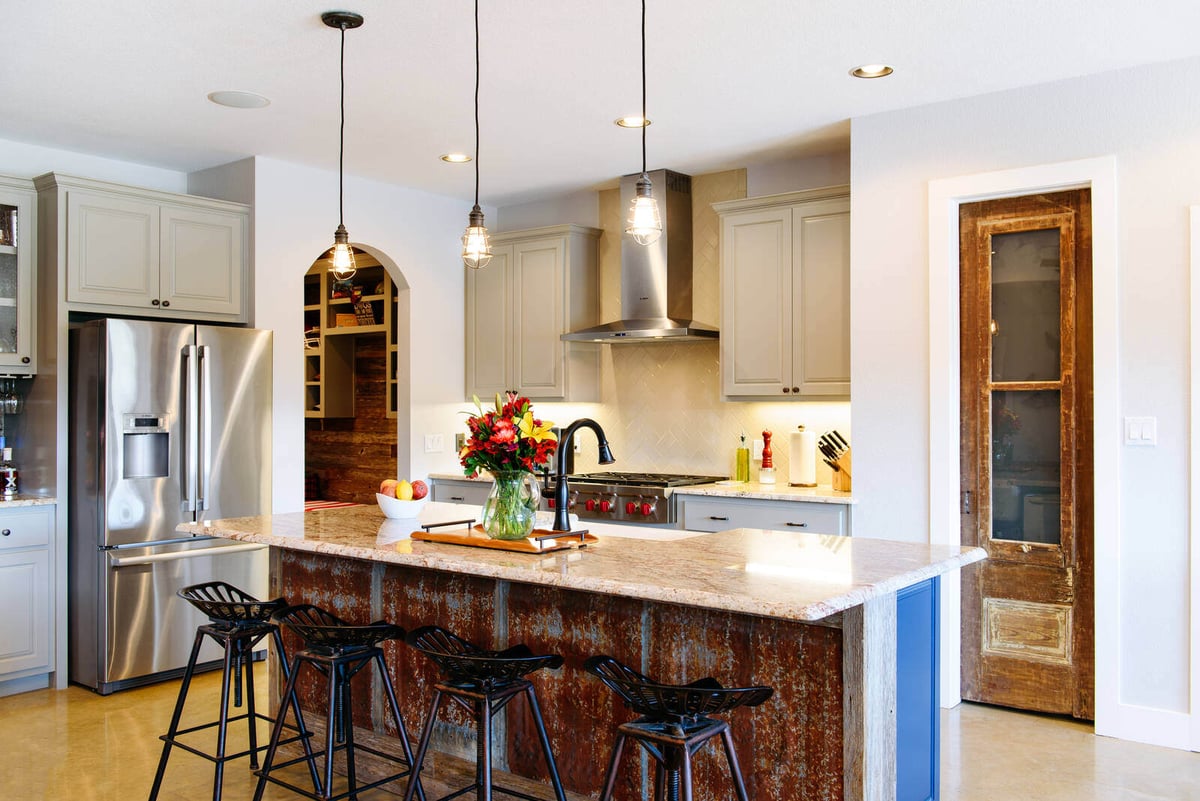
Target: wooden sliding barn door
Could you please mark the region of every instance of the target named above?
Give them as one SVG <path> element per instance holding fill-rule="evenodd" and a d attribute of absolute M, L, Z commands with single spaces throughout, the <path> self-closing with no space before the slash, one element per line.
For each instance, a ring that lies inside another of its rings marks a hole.
<path fill-rule="evenodd" d="M 966 204 L 960 207 L 961 317 L 961 404 L 962 544 L 986 548 L 989 560 L 964 570 L 962 606 L 962 696 L 969 700 L 1092 719 L 1094 687 L 1093 602 L 1092 391 L 1090 191 L 1079 190 Z"/>

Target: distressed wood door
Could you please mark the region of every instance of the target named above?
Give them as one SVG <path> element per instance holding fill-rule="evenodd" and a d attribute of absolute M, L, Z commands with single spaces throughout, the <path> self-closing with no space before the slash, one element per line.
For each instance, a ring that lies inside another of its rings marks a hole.
<path fill-rule="evenodd" d="M 965 204 L 960 207 L 962 543 L 986 548 L 989 559 L 964 571 L 962 601 L 962 696 L 968 700 L 1092 719 L 1094 688 L 1092 434 L 1091 214 L 1089 189 Z"/>

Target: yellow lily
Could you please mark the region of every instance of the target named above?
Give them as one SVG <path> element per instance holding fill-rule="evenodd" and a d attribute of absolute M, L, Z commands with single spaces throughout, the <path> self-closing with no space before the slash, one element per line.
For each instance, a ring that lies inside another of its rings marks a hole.
<path fill-rule="evenodd" d="M 549 422 L 544 423 L 541 425 L 535 425 L 532 412 L 526 412 L 522 417 L 518 419 L 518 430 L 523 438 L 532 438 L 536 443 L 545 440 L 557 440 L 556 436 L 551 429 L 553 424 Z"/>

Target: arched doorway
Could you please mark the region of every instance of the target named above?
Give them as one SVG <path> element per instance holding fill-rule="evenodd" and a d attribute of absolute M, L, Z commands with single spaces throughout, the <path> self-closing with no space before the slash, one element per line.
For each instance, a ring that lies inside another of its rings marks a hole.
<path fill-rule="evenodd" d="M 305 501 L 372 503 L 380 480 L 406 472 L 409 462 L 409 285 L 393 261 L 377 248 L 355 244 L 357 273 L 341 283 L 329 271 L 328 251 L 311 264 L 304 277 L 303 307 L 305 347 L 303 354 L 303 406 L 305 421 Z"/>

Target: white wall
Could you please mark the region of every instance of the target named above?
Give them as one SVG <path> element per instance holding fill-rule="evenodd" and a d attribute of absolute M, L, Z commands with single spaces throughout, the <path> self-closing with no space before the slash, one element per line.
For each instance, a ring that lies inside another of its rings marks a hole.
<path fill-rule="evenodd" d="M 599 226 L 598 192 L 587 190 L 531 202 L 503 206 L 498 209 L 494 228 L 495 232 L 521 230 L 565 223 L 572 223 L 594 227 Z"/>
<path fill-rule="evenodd" d="M 464 286 L 459 244 L 469 208 L 461 201 L 347 175 L 345 186 L 345 220 L 352 242 L 368 244 L 387 254 L 399 267 L 411 292 L 411 447 L 412 467 L 400 465 L 401 472 L 413 475 L 460 470 L 453 449 L 453 433 L 461 428 L 464 386 Z M 274 365 L 274 512 L 298 511 L 303 503 L 304 435 L 302 365 L 302 277 L 314 260 L 330 247 L 338 218 L 336 173 L 261 157 L 255 158 L 255 325 L 275 330 Z M 424 433 L 444 433 L 448 448 L 440 454 L 424 454 Z"/>
<path fill-rule="evenodd" d="M 36 145 L 0 139 L 0 174 L 28 178 L 49 172 L 57 172 L 82 177 L 106 180 L 166 191 L 183 193 L 187 192 L 187 175 L 183 172 Z"/>
<path fill-rule="evenodd" d="M 1119 560 L 1119 702 L 1169 715 L 1189 711 L 1189 678 L 1187 434 L 1188 323 L 1187 208 L 1200 194 L 1200 59 L 1148 67 L 860 118 L 852 125 L 852 410 L 856 434 L 855 461 L 856 529 L 894 531 L 896 538 L 922 540 L 928 528 L 929 412 L 927 187 L 929 180 L 1113 154 L 1118 164 L 1118 254 L 1121 414 L 1158 417 L 1159 443 L 1155 448 L 1124 448 L 1120 469 L 1120 543 L 1118 553 L 1096 553 L 1097 560 Z M 1097 424 L 1121 426 L 1119 418 Z"/>
<path fill-rule="evenodd" d="M 850 151 L 846 150 L 840 153 L 747 165 L 747 197 L 754 197 L 850 183 Z"/>

